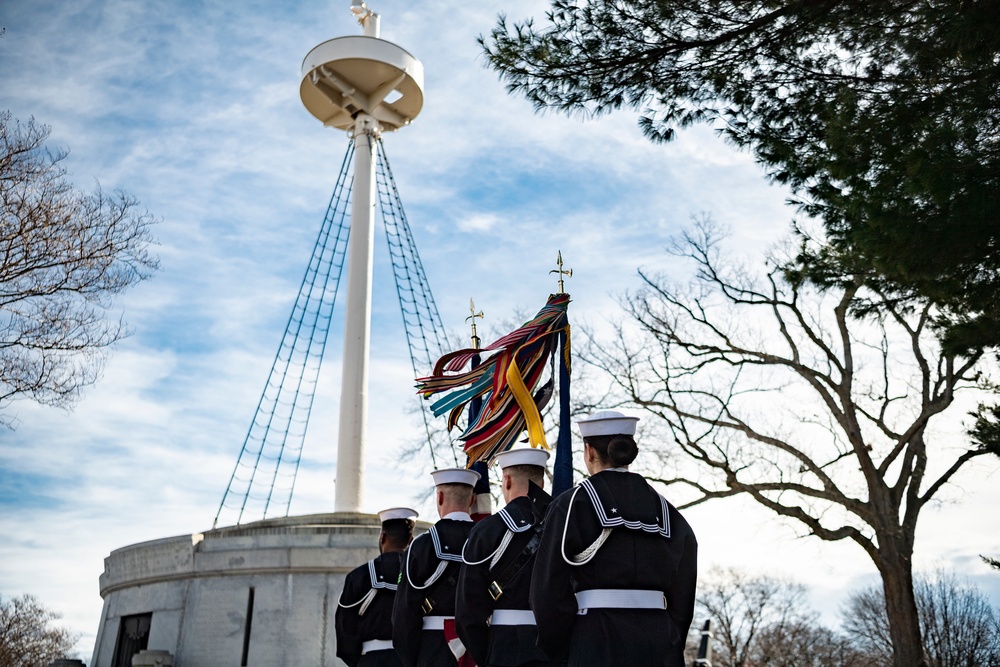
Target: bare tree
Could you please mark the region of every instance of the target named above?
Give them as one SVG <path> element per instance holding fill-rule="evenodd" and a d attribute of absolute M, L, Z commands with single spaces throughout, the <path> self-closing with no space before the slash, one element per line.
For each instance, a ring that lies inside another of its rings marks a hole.
<path fill-rule="evenodd" d="M 920 575 L 915 576 L 915 590 L 928 666 L 933 667 L 994 667 L 1000 664 L 1000 613 L 991 606 L 987 598 L 972 586 L 959 582 L 954 575 L 940 572 L 932 576 Z M 890 649 L 887 631 L 888 626 L 882 592 L 878 587 L 872 587 L 857 592 L 851 596 L 844 612 L 844 626 L 859 648 L 869 653 L 885 655 Z"/>
<path fill-rule="evenodd" d="M 0 323 L 0 410 L 18 398 L 27 398 L 49 405 L 69 406 L 82 388 L 98 379 L 106 349 L 128 333 L 121 319 L 107 317 L 114 296 L 149 276 L 159 261 L 149 253 L 151 215 L 137 210 L 138 202 L 125 192 L 106 193 L 99 188 L 90 195 L 74 188 L 66 179 L 65 170 L 60 164 L 66 152 L 51 152 L 44 147 L 50 129 L 31 120 L 23 124 L 11 118 L 10 112 L 0 112 Z M 0 416 L 0 424 L 11 426 L 12 419 Z"/>
<path fill-rule="evenodd" d="M 997 623 L 1000 619 L 986 597 L 971 585 L 959 582 L 953 574 L 938 572 L 934 577 L 918 576 L 916 583 L 916 595 L 926 649 L 931 667 L 962 667 L 968 665 L 995 666 L 1000 665 L 1000 634 Z"/>
<path fill-rule="evenodd" d="M 713 568 L 701 579 L 697 604 L 700 612 L 711 619 L 715 645 L 713 664 L 720 667 L 875 667 L 880 664 L 867 657 L 845 637 L 821 625 L 816 614 L 806 603 L 803 585 L 771 576 L 751 574 L 736 568 Z M 692 638 L 692 653 L 701 635 L 696 632 Z"/>
<path fill-rule="evenodd" d="M 622 403 L 637 406 L 654 416 L 694 467 L 659 479 L 665 485 L 682 485 L 694 494 L 682 507 L 742 494 L 826 541 L 851 540 L 866 552 L 882 576 L 895 662 L 910 667 L 919 664 L 920 630 L 913 590 L 911 561 L 916 523 L 922 509 L 965 464 L 976 457 L 1000 452 L 996 443 L 935 442 L 929 427 L 952 406 L 957 391 L 976 388 L 982 350 L 960 356 L 942 351 L 933 329 L 935 310 L 931 304 L 901 305 L 859 280 L 821 290 L 790 277 L 791 262 L 773 256 L 766 275 L 758 279 L 719 257 L 719 231 L 703 220 L 672 251 L 695 262 L 696 278 L 688 285 L 673 285 L 663 276 L 641 272 L 644 287 L 623 300 L 631 327 L 621 324 L 614 342 L 593 341 L 585 358 L 608 373 Z M 875 303 L 881 315 L 853 316 L 859 312 L 871 312 Z"/>
<path fill-rule="evenodd" d="M 852 594 L 843 613 L 843 627 L 855 646 L 874 658 L 881 664 L 890 664 L 892 660 L 892 641 L 889 632 L 884 593 L 880 587 L 870 587 Z"/>
<path fill-rule="evenodd" d="M 713 663 L 723 667 L 741 667 L 747 664 L 760 632 L 766 628 L 781 628 L 810 617 L 804 603 L 804 589 L 801 585 L 764 575 L 753 575 L 735 568 L 721 568 L 715 567 L 701 578 L 696 604 L 701 613 L 713 620 L 713 632 L 716 644 Z"/>
<path fill-rule="evenodd" d="M 886 662 L 876 660 L 853 646 L 848 638 L 815 622 L 796 621 L 780 627 L 766 627 L 760 633 L 751 653 L 749 665 L 756 667 L 882 667 Z"/>
<path fill-rule="evenodd" d="M 0 598 L 0 665 L 7 667 L 46 667 L 51 661 L 68 655 L 77 641 L 77 637 L 65 629 L 52 626 L 52 621 L 59 619 L 60 615 L 43 607 L 33 595 L 23 595 L 18 597 L 5 599 Z"/>

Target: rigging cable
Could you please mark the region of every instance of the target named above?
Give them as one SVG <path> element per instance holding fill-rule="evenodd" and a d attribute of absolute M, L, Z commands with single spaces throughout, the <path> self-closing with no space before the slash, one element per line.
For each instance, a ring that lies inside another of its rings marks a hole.
<path fill-rule="evenodd" d="M 282 503 L 274 497 L 279 474 L 290 479 L 284 504 L 287 514 L 301 458 L 301 453 L 314 397 L 320 365 L 325 348 L 342 271 L 350 229 L 348 218 L 352 180 L 349 172 L 354 150 L 353 141 L 346 152 L 331 199 L 277 353 L 213 525 L 217 525 L 224 509 L 238 510 L 236 525 L 241 522 L 251 500 L 263 505 L 262 518 L 266 518 L 271 505 Z M 254 491 L 261 486 L 262 462 L 273 469 L 266 497 L 254 497 Z M 302 427 L 300 431 L 293 432 L 293 425 Z"/>
<path fill-rule="evenodd" d="M 377 189 L 395 281 L 414 377 L 420 377 L 430 372 L 436 360 L 447 351 L 443 324 L 416 246 L 381 138 L 377 143 Z M 429 406 L 418 398 L 433 467 L 437 467 L 434 432 L 440 430 L 432 428 Z M 459 463 L 454 447 L 450 446 L 456 467 Z"/>
<path fill-rule="evenodd" d="M 349 173 L 355 148 L 352 140 L 347 151 L 307 269 L 239 457 L 213 523 L 216 528 L 225 509 L 237 511 L 237 526 L 246 514 L 259 510 L 265 519 L 273 506 L 283 505 L 287 517 L 301 461 L 302 450 L 328 336 L 337 293 L 346 258 L 350 227 L 348 214 L 353 180 Z M 427 374 L 447 347 L 443 327 L 381 139 L 376 142 L 376 186 L 414 378 Z M 435 447 L 442 429 L 431 426 L 429 406 L 420 400 L 420 408 L 433 466 L 437 467 Z M 448 434 L 447 441 L 458 466 L 456 451 Z"/>

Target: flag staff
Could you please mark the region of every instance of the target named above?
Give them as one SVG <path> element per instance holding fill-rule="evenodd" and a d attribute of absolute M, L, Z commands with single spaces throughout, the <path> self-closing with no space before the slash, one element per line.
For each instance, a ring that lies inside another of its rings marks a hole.
<path fill-rule="evenodd" d="M 484 315 L 483 311 L 476 312 L 476 308 L 474 303 L 474 299 L 470 297 L 470 316 L 466 318 L 467 322 L 471 321 L 471 336 L 472 348 L 476 350 L 480 349 L 481 341 L 477 334 L 477 327 L 475 319 L 478 318 L 483 319 Z"/>
<path fill-rule="evenodd" d="M 563 276 L 572 277 L 573 273 L 573 269 L 571 268 L 564 270 L 563 267 L 563 261 L 560 250 L 557 255 L 557 269 L 552 270 L 548 273 L 557 273 L 559 277 L 558 280 L 558 294 L 565 294 Z"/>

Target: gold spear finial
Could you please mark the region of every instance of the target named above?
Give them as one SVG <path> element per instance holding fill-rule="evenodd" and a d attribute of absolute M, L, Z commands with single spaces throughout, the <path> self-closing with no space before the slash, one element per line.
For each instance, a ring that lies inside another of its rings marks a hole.
<path fill-rule="evenodd" d="M 484 317 L 484 313 L 480 310 L 477 314 L 473 298 L 470 297 L 470 316 L 466 318 L 467 322 L 471 321 L 471 336 L 473 349 L 480 349 L 480 340 L 477 334 L 477 329 L 475 319 Z"/>
<path fill-rule="evenodd" d="M 557 257 L 557 264 L 558 268 L 549 272 L 551 273 L 557 273 L 559 277 L 558 282 L 558 293 L 561 294 L 565 293 L 563 276 L 572 277 L 573 273 L 572 268 L 564 270 L 563 267 L 563 261 L 560 250 Z"/>

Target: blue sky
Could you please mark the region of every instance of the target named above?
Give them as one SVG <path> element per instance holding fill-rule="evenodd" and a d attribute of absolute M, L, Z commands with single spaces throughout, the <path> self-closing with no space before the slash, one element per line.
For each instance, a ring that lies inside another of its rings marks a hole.
<path fill-rule="evenodd" d="M 360 33 L 345 0 L 272 3 L 8 0 L 0 5 L 0 107 L 52 126 L 51 145 L 71 149 L 65 165 L 79 188 L 126 189 L 162 221 L 155 229 L 162 269 L 118 303 L 134 333 L 114 349 L 101 379 L 70 412 L 18 402 L 6 410 L 18 420 L 16 431 L 0 431 L 0 595 L 34 593 L 80 635 L 79 656 L 89 661 L 101 607 L 97 583 L 107 553 L 126 544 L 204 530 L 210 526 L 274 355 L 348 143 L 343 133 L 323 128 L 301 105 L 298 95 L 300 61 L 313 46 L 332 37 Z M 475 37 L 489 31 L 499 11 L 515 18 L 543 15 L 544 3 L 524 1 L 458 3 L 375 0 L 384 38 L 402 45 L 425 64 L 425 108 L 412 125 L 383 139 L 445 326 L 462 332 L 470 296 L 496 322 L 535 312 L 556 284 L 549 274 L 559 249 L 575 274 L 568 284 L 573 322 L 597 327 L 617 312 L 615 296 L 637 285 L 636 267 L 681 272 L 662 247 L 698 213 L 709 212 L 733 230 L 732 246 L 751 263 L 787 232 L 793 211 L 784 205 L 786 193 L 767 184 L 750 156 L 734 151 L 705 128 L 693 128 L 665 147 L 648 144 L 628 111 L 595 121 L 533 112 L 527 102 L 507 95 L 480 55 Z M 737 500 L 689 512 L 701 542 L 703 565 L 735 565 L 794 577 L 813 588 L 813 601 L 833 623 L 845 589 L 874 579 L 874 569 L 855 546 L 798 538 L 795 531 Z M 412 379 L 383 238 L 377 230 L 366 509 L 402 503 L 433 509 L 419 498 L 428 481 L 419 462 L 400 471 L 396 454 L 420 434 L 410 414 Z M 1000 587 L 976 554 L 1000 552 L 1000 518 L 995 474 L 985 467 L 964 475 L 922 519 L 918 540 L 918 567 L 945 565 L 974 578 L 1000 603 Z M 332 508 L 341 341 L 333 329 L 292 513 L 322 512 Z"/>

